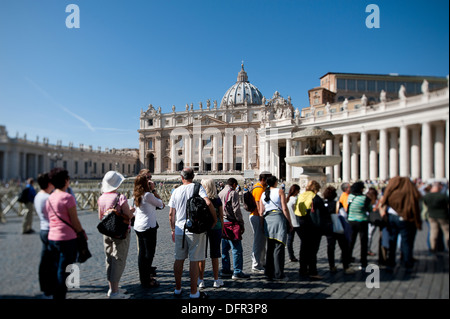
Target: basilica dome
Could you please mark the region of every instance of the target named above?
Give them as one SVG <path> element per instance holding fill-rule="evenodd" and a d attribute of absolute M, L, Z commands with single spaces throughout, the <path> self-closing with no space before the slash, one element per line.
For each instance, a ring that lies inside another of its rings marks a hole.
<path fill-rule="evenodd" d="M 247 102 L 247 105 L 262 105 L 263 96 L 259 90 L 253 85 L 249 82 L 247 74 L 244 70 L 244 66 L 242 63 L 241 67 L 241 71 L 238 73 L 237 82 L 227 90 L 222 99 L 220 106 L 243 105 Z"/>

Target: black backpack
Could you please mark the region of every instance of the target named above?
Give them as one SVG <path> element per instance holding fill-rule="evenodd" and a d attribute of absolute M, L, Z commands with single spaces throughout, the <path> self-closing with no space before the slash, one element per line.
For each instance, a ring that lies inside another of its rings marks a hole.
<path fill-rule="evenodd" d="M 243 197 L 244 205 L 244 209 L 251 213 L 257 208 L 257 205 L 254 197 L 252 193 L 254 189 L 259 188 L 263 188 L 260 186 L 255 186 L 255 187 L 245 193 L 244 193 Z"/>
<path fill-rule="evenodd" d="M 204 199 L 199 195 L 200 185 L 199 183 L 195 183 L 193 194 L 191 198 L 189 198 L 186 204 L 186 218 L 185 229 L 192 233 L 199 234 L 204 233 L 212 227 L 214 221 L 209 208 Z"/>
<path fill-rule="evenodd" d="M 27 187 L 23 189 L 19 195 L 18 200 L 16 200 L 20 203 L 21 203 L 25 204 L 29 202 L 28 197 L 29 192 L 29 188 Z"/>

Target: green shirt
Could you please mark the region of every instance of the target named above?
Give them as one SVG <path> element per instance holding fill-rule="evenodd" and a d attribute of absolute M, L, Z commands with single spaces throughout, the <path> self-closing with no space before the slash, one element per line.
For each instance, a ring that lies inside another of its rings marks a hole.
<path fill-rule="evenodd" d="M 350 194 L 348 197 L 349 210 L 348 211 L 348 221 L 356 221 L 360 222 L 365 221 L 369 221 L 367 212 L 370 212 L 372 208 L 370 203 L 370 199 L 365 195 L 361 194 L 361 195 Z"/>

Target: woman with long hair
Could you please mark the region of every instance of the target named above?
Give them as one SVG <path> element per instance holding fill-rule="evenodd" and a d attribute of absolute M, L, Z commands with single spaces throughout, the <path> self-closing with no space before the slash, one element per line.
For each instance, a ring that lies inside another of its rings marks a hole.
<path fill-rule="evenodd" d="M 219 277 L 219 259 L 221 255 L 220 245 L 222 240 L 222 234 L 224 222 L 223 217 L 223 211 L 222 202 L 218 196 L 218 195 L 214 179 L 202 179 L 201 184 L 204 188 L 206 192 L 207 196 L 212 202 L 216 212 L 217 218 L 217 222 L 215 226 L 207 232 L 207 237 L 209 241 L 210 252 L 210 256 L 212 264 L 214 280 L 213 288 L 218 288 L 224 285 L 223 281 Z M 205 264 L 205 260 L 199 261 L 199 276 L 198 283 L 200 289 L 205 287 L 203 279 L 204 277 Z"/>
<path fill-rule="evenodd" d="M 292 225 L 290 215 L 286 203 L 286 198 L 282 189 L 277 188 L 278 180 L 275 176 L 271 176 L 267 180 L 268 185 L 260 202 L 260 215 L 264 217 L 264 226 L 267 239 L 266 265 L 265 270 L 265 275 L 269 280 L 276 279 L 286 280 L 287 279 L 284 273 L 285 247 L 287 240 L 287 235 L 289 231 L 292 231 Z"/>
<path fill-rule="evenodd" d="M 134 201 L 136 208 L 134 226 L 133 226 L 137 236 L 139 249 L 138 256 L 138 264 L 140 281 L 143 288 L 149 288 L 158 287 L 159 283 L 153 276 L 152 264 L 156 249 L 158 224 L 156 218 L 156 208 L 164 209 L 164 204 L 157 192 L 154 184 L 146 174 L 141 174 L 136 177 L 134 187 Z"/>

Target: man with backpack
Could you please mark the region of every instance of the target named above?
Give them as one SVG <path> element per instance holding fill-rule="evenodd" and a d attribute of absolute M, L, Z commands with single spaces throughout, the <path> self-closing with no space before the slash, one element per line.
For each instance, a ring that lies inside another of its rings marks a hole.
<path fill-rule="evenodd" d="M 36 192 L 33 186 L 34 180 L 33 178 L 29 178 L 27 181 L 26 187 L 23 189 L 19 197 L 18 201 L 26 206 L 26 212 L 25 210 L 22 226 L 22 234 L 31 234 L 35 232 L 32 228 L 33 214 L 35 210 L 34 207 L 34 197 L 36 196 Z"/>
<path fill-rule="evenodd" d="M 174 266 L 175 286 L 174 297 L 181 297 L 181 282 L 183 270 L 184 260 L 189 257 L 190 264 L 190 298 L 194 299 L 201 298 L 207 298 L 206 293 L 197 291 L 197 282 L 199 273 L 198 262 L 205 260 L 206 240 L 206 230 L 199 234 L 196 230 L 191 231 L 187 230 L 196 228 L 197 224 L 197 218 L 194 219 L 191 215 L 193 206 L 198 203 L 198 199 L 194 191 L 198 191 L 198 195 L 203 198 L 204 202 L 208 208 L 213 220 L 208 227 L 213 228 L 217 221 L 217 218 L 214 206 L 207 196 L 205 189 L 197 183 L 193 183 L 194 175 L 194 170 L 188 167 L 183 169 L 181 173 L 182 185 L 175 189 L 171 196 L 168 206 L 170 207 L 169 216 L 170 224 L 172 232 L 172 239 L 175 244 L 175 259 Z"/>
<path fill-rule="evenodd" d="M 259 182 L 255 184 L 251 190 L 244 196 L 244 202 L 245 206 L 244 208 L 250 212 L 249 220 L 254 234 L 252 253 L 252 272 L 257 273 L 264 274 L 265 259 L 266 251 L 266 237 L 264 231 L 264 217 L 259 215 L 259 206 L 261 197 L 267 186 L 267 180 L 272 174 L 267 171 L 262 171 L 259 176 Z"/>

